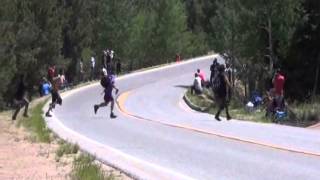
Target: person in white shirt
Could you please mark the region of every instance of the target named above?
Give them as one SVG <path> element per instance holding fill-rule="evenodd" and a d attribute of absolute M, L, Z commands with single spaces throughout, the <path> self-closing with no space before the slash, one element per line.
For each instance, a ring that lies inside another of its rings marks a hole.
<path fill-rule="evenodd" d="M 91 58 L 91 67 L 90 65 L 91 69 L 91 76 L 90 74 L 91 78 L 90 76 L 91 80 L 94 80 L 95 78 L 95 59 L 93 55 Z"/>
<path fill-rule="evenodd" d="M 193 95 L 195 91 L 196 94 L 202 94 L 203 90 L 201 83 L 201 79 L 198 74 L 199 73 L 195 73 L 195 78 L 193 84 L 193 86 L 191 88 L 191 92 Z"/>

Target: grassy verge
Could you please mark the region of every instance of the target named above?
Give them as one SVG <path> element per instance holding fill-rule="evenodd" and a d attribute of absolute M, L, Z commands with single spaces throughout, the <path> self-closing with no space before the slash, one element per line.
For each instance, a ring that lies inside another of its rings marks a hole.
<path fill-rule="evenodd" d="M 288 116 L 283 119 L 279 123 L 292 126 L 307 127 L 315 124 L 320 122 L 320 101 L 315 101 L 311 103 L 301 103 L 299 104 L 295 103 L 288 106 Z M 258 122 L 271 123 L 273 119 L 265 117 L 265 108 L 261 107 L 252 112 L 248 112 L 245 108 L 245 105 L 236 102 L 236 101 L 232 100 L 229 106 L 229 112 L 234 119 L 249 121 Z M 214 114 L 217 112 L 217 108 L 214 102 L 213 96 L 212 92 L 206 89 L 202 95 L 192 95 L 189 89 L 186 93 L 186 95 L 191 102 L 192 103 L 197 106 L 204 107 L 206 113 Z"/>
<path fill-rule="evenodd" d="M 58 163 L 62 157 L 66 156 L 65 160 L 68 164 L 72 164 L 72 169 L 70 175 L 71 179 L 78 180 L 112 180 L 117 178 L 111 173 L 106 173 L 102 168 L 100 164 L 96 162 L 94 157 L 88 154 L 79 152 L 79 146 L 76 144 L 71 144 L 65 141 L 53 136 L 53 134 L 47 127 L 44 119 L 42 116 L 43 113 L 42 108 L 46 102 L 43 101 L 39 102 L 34 102 L 35 106 L 30 108 L 30 117 L 19 119 L 18 126 L 22 126 L 26 128 L 31 134 L 31 140 L 34 142 L 40 142 L 49 143 L 58 142 L 59 145 L 56 151 L 56 160 Z M 69 161 L 68 159 L 72 160 L 73 157 L 74 159 L 73 161 Z"/>
<path fill-rule="evenodd" d="M 18 125 L 22 125 L 31 132 L 31 136 L 33 140 L 46 143 L 50 143 L 52 140 L 51 132 L 47 127 L 45 122 L 42 116 L 43 112 L 42 109 L 45 103 L 46 102 L 40 102 L 40 103 L 35 106 L 35 107 L 30 109 L 31 113 L 30 117 L 21 119 L 18 124 Z"/>
<path fill-rule="evenodd" d="M 112 180 L 116 179 L 114 175 L 112 173 L 110 174 L 106 174 L 103 170 L 100 164 L 95 163 L 95 158 L 92 156 L 88 154 L 81 154 L 80 156 L 74 159 L 73 164 L 73 169 L 71 173 L 71 179 L 76 180 Z"/>
<path fill-rule="evenodd" d="M 76 144 L 67 143 L 66 141 L 62 140 L 61 140 L 57 143 L 59 143 L 59 147 L 56 152 L 56 161 L 59 161 L 60 158 L 65 155 L 76 154 L 77 154 L 79 150 L 79 146 Z"/>
<path fill-rule="evenodd" d="M 315 102 L 305 103 L 294 103 L 291 105 L 290 106 L 290 111 L 288 119 L 292 120 L 291 121 L 287 122 L 294 126 L 305 127 L 311 126 L 320 122 L 320 102 L 318 101 L 313 101 Z"/>
<path fill-rule="evenodd" d="M 262 109 L 258 109 L 253 112 L 249 112 L 245 110 L 244 106 L 234 101 L 231 101 L 229 107 L 229 112 L 232 117 L 232 118 L 241 120 L 259 122 L 269 123 L 272 121 L 269 119 L 265 118 L 265 113 Z M 214 115 L 217 111 L 217 107 L 214 101 L 213 95 L 211 91 L 207 89 L 205 89 L 203 94 L 199 96 L 200 95 L 192 95 L 190 90 L 186 91 L 186 95 L 191 102 L 192 103 L 197 106 L 203 107 L 205 108 L 207 113 L 212 114 Z M 221 116 L 224 116 L 224 112 L 222 112 Z"/>

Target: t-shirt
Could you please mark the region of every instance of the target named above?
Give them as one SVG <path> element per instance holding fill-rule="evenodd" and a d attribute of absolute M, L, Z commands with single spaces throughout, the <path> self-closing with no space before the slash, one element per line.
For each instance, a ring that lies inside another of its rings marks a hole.
<path fill-rule="evenodd" d="M 42 86 L 42 91 L 43 95 L 48 95 L 50 92 L 51 87 L 49 83 L 44 83 Z"/>
<path fill-rule="evenodd" d="M 201 80 L 201 78 L 200 77 L 196 77 L 194 80 L 194 85 L 195 89 L 202 91 Z"/>
<path fill-rule="evenodd" d="M 91 67 L 94 68 L 95 66 L 95 58 L 93 57 L 91 57 Z"/>
<path fill-rule="evenodd" d="M 53 67 L 49 67 L 48 72 L 48 76 L 49 80 L 52 80 L 53 76 L 54 78 L 55 72 L 55 68 Z"/>
<path fill-rule="evenodd" d="M 200 73 L 198 73 L 199 76 L 202 81 L 205 81 L 205 76 L 204 72 L 200 71 Z"/>
<path fill-rule="evenodd" d="M 274 81 L 275 94 L 281 96 L 279 95 L 283 95 L 283 90 L 285 81 L 285 77 L 283 75 L 279 74 L 277 74 Z"/>

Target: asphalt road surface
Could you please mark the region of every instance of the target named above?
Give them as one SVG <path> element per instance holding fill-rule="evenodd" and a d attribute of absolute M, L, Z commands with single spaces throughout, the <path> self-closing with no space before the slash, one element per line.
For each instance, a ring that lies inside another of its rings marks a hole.
<path fill-rule="evenodd" d="M 115 159 L 110 159 L 110 155 L 98 152 L 103 150 L 102 146 L 111 148 L 122 154 L 116 157 L 133 157 L 146 165 L 133 170 L 127 167 L 131 164 L 125 164 L 110 163 L 118 168 L 123 169 L 141 179 L 252 179 L 320 179 L 320 135 L 318 131 L 306 129 L 268 124 L 259 124 L 234 120 L 228 121 L 224 120 L 220 122 L 216 121 L 212 115 L 195 112 L 189 109 L 182 100 L 186 87 L 193 82 L 194 73 L 197 68 L 204 69 L 209 77 L 209 69 L 213 57 L 206 57 L 159 69 L 127 75 L 116 80 L 116 84 L 120 90 L 120 95 L 118 99 L 118 106 L 114 109 L 119 118 L 109 119 L 110 107 L 100 108 L 96 116 L 93 111 L 93 105 L 101 102 L 103 98 L 101 94 L 102 90 L 99 83 L 77 91 L 64 97 L 62 107 L 57 107 L 54 111 L 54 118 L 47 120 L 50 127 L 64 138 L 77 142 L 86 150 L 95 154 L 100 159 L 108 163 Z M 56 125 L 58 124 L 78 134 L 70 135 Z M 82 142 L 83 138 L 99 144 L 88 146 Z M 161 169 L 161 171 L 153 172 L 153 168 Z M 161 176 L 163 172 L 168 176 Z"/>

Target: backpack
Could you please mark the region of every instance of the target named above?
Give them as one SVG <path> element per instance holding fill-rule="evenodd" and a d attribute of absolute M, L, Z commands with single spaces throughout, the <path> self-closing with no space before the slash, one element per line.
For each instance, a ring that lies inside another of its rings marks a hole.
<path fill-rule="evenodd" d="M 214 93 L 215 94 L 221 96 L 225 93 L 222 92 L 224 91 L 223 84 L 225 82 L 222 82 L 223 76 L 221 73 L 216 73 L 212 81 L 212 89 Z"/>
<path fill-rule="evenodd" d="M 102 87 L 107 88 L 110 84 L 110 78 L 106 76 L 105 75 L 102 79 L 101 77 L 100 83 Z"/>

